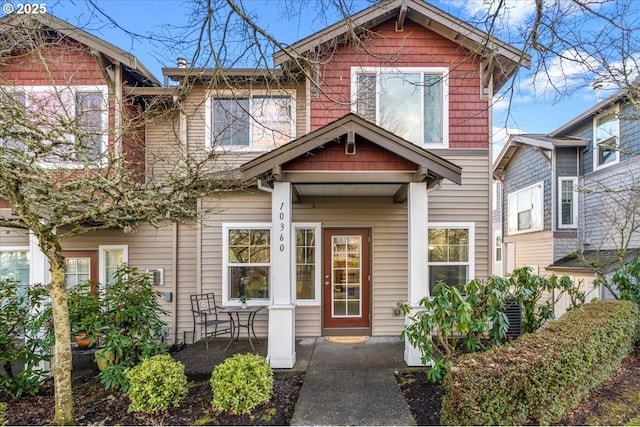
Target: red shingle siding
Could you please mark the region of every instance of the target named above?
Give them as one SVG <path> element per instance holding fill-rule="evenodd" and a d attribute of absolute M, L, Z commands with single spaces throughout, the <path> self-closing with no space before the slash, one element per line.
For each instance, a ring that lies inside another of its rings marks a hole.
<path fill-rule="evenodd" d="M 284 165 L 282 169 L 293 171 L 315 171 L 319 170 L 328 171 L 412 171 L 417 169 L 417 165 L 405 159 L 374 144 L 364 141 L 356 141 L 356 155 L 346 155 L 344 144 L 340 143 L 327 144 L 324 148 L 320 148 L 312 152 L 312 155 L 296 159 Z"/>
<path fill-rule="evenodd" d="M 403 32 L 396 32 L 392 20 L 373 29 L 376 34 L 366 41 L 367 53 L 361 46 L 343 45 L 327 55 L 328 63 L 320 68 L 321 78 L 320 97 L 311 100 L 311 130 L 315 130 L 341 117 L 350 112 L 351 80 L 351 66 L 374 67 L 449 67 L 449 148 L 488 148 L 489 120 L 488 103 L 480 98 L 479 62 L 460 46 L 413 22 L 406 21 Z"/>
<path fill-rule="evenodd" d="M 2 76 L 2 84 L 6 84 L 30 86 L 71 85 L 102 85 L 106 84 L 95 57 L 90 54 L 89 48 L 70 42 L 62 42 L 62 43 L 49 46 L 41 50 L 46 62 L 46 68 L 38 55 L 34 53 L 11 57 L 0 69 Z"/>

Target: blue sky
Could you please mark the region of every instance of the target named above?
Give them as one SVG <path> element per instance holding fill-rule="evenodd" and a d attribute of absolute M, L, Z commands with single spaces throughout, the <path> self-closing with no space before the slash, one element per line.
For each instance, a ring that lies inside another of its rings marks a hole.
<path fill-rule="evenodd" d="M 179 56 L 189 57 L 188 53 L 181 55 L 179 51 L 171 49 L 157 40 L 145 38 L 149 35 L 189 34 L 193 29 L 184 28 L 189 22 L 188 16 L 194 3 L 172 0 L 97 0 L 98 5 L 117 26 L 105 16 L 97 13 L 82 0 L 63 0 L 45 1 L 49 12 L 102 38 L 134 54 L 162 81 L 161 67 L 175 67 L 175 58 Z M 517 89 L 509 105 L 510 117 L 506 116 L 506 100 L 496 100 L 494 111 L 494 130 L 498 141 L 504 138 L 506 128 L 512 132 L 549 133 L 598 102 L 597 94 L 591 87 L 576 91 L 571 97 L 558 101 L 545 88 L 549 86 L 539 81 L 534 92 L 531 78 L 523 71 L 516 76 Z M 303 11 L 295 10 L 285 17 L 278 1 L 244 0 L 244 6 L 255 12 L 261 25 L 284 42 L 291 43 L 323 28 L 326 24 L 322 11 L 315 7 L 313 1 L 305 3 Z M 432 2 L 438 7 L 454 15 L 466 20 L 487 7 L 483 0 L 445 0 Z M 503 31 L 512 30 L 534 12 L 534 0 L 506 0 L 508 14 L 505 20 L 510 25 Z M 367 5 L 359 0 L 346 0 L 354 4 L 354 10 L 358 10 Z M 0 0 L 0 5 L 10 4 L 17 8 L 18 0 Z M 513 35 L 505 33 L 503 39 L 507 39 Z M 125 30 L 141 36 L 130 36 Z M 603 92 L 602 96 L 606 97 L 612 93 Z M 570 70 L 578 74 L 584 70 Z M 562 73 L 568 73 L 565 66 Z M 563 64 L 557 64 L 559 70 Z"/>

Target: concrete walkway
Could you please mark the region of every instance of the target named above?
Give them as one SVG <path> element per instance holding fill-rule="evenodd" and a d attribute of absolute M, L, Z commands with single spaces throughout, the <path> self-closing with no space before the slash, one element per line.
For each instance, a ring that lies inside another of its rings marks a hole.
<path fill-rule="evenodd" d="M 298 343 L 297 350 L 308 345 L 313 345 L 304 381 L 291 423 L 293 425 L 416 425 L 395 378 L 394 370 L 407 368 L 403 358 L 404 343 L 397 337 L 372 337 L 369 341 L 359 344 L 334 344 L 321 337 Z"/>

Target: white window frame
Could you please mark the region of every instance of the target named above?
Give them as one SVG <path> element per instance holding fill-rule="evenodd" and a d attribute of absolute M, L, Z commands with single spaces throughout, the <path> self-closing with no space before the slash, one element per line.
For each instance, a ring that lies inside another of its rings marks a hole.
<path fill-rule="evenodd" d="M 577 228 L 578 216 L 578 193 L 577 191 L 578 181 L 577 177 L 558 177 L 558 210 L 557 214 L 558 216 L 558 228 L 563 228 L 572 229 Z M 572 204 L 573 209 L 572 224 L 563 224 L 562 206 L 563 202 L 562 197 L 563 190 L 561 185 L 566 181 L 571 181 L 573 184 L 573 197 Z"/>
<path fill-rule="evenodd" d="M 292 256 L 291 263 L 292 269 L 291 274 L 292 280 L 292 300 L 298 305 L 316 306 L 321 304 L 321 296 L 322 288 L 321 284 L 322 276 L 322 232 L 321 234 L 322 228 L 321 223 L 292 223 L 292 230 L 292 251 L 291 249 Z M 296 275 L 297 271 L 296 242 L 296 229 L 314 229 L 316 234 L 315 239 L 315 297 L 314 299 L 298 299 L 296 289 L 297 277 Z"/>
<path fill-rule="evenodd" d="M 106 250 L 123 250 L 123 264 L 127 264 L 129 262 L 128 257 L 128 245 L 98 245 L 98 278 L 100 290 L 103 293 L 106 289 Z"/>
<path fill-rule="evenodd" d="M 379 88 L 380 82 L 379 75 L 382 73 L 391 73 L 402 74 L 421 73 L 424 81 L 424 75 L 441 75 L 442 79 L 442 104 L 443 108 L 442 115 L 442 143 L 424 143 L 424 121 L 421 130 L 421 143 L 413 143 L 416 145 L 426 148 L 449 148 L 449 67 L 351 67 L 351 112 L 357 113 L 358 86 L 357 75 L 367 73 L 376 74 L 376 124 L 380 126 L 379 119 L 379 110 L 380 104 L 379 99 L 380 93 Z M 421 101 L 422 119 L 424 120 L 424 97 L 421 97 Z"/>
<path fill-rule="evenodd" d="M 621 132 L 620 123 L 620 116 L 619 106 L 615 107 L 607 110 L 593 117 L 592 127 L 593 163 L 593 171 L 603 169 L 616 164 L 620 162 L 620 150 L 619 152 Z M 609 115 L 613 115 L 617 122 L 617 126 L 616 147 L 619 148 L 615 152 L 615 157 L 613 161 L 601 164 L 599 163 L 600 151 L 598 143 L 596 139 L 597 135 L 598 120 Z"/>
<path fill-rule="evenodd" d="M 501 264 L 504 257 L 504 245 L 502 241 L 502 230 L 495 230 L 493 236 L 493 260 L 495 264 Z M 497 249 L 500 249 L 500 259 L 498 259 L 497 254 Z"/>
<path fill-rule="evenodd" d="M 514 235 L 540 231 L 544 229 L 544 180 L 534 184 L 510 193 L 507 198 L 508 202 L 507 213 L 507 226 L 508 235 Z M 512 225 L 512 219 L 511 210 L 513 205 L 517 209 L 517 195 L 523 192 L 535 189 L 536 187 L 540 187 L 540 205 L 539 209 L 541 217 L 540 220 L 540 225 L 536 227 L 533 226 L 533 212 L 536 208 L 532 206 L 532 227 L 528 229 L 520 230 L 517 229 L 517 210 L 516 212 L 516 223 Z M 513 202 L 515 198 L 516 203 Z"/>
<path fill-rule="evenodd" d="M 270 241 L 272 237 L 272 223 L 222 223 L 222 241 L 223 245 L 222 256 L 222 304 L 226 306 L 238 306 L 241 304 L 239 299 L 230 299 L 229 266 L 229 242 L 228 240 L 229 230 L 236 229 L 266 229 L 270 230 Z M 268 286 L 269 292 L 269 297 L 265 299 L 252 299 L 248 301 L 248 305 L 261 305 L 268 306 L 272 295 L 272 254 L 270 254 L 269 269 L 269 282 Z M 266 265 L 261 263 L 260 266 Z"/>
<path fill-rule="evenodd" d="M 106 153 L 108 149 L 109 127 L 109 114 L 108 91 L 108 86 L 104 85 L 98 85 L 56 86 L 52 85 L 44 86 L 26 86 L 10 86 L 2 88 L 8 93 L 19 93 L 48 92 L 54 94 L 67 90 L 71 91 L 73 99 L 73 115 L 77 115 L 76 108 L 76 94 L 79 92 L 98 92 L 102 93 L 103 107 L 101 122 L 103 127 L 103 133 L 101 137 L 101 153 Z M 57 163 L 39 162 L 41 167 L 54 169 L 62 166 L 70 169 L 83 168 L 85 165 L 74 162 L 67 162 L 63 164 Z M 104 165 L 105 159 L 103 158 L 97 161 L 94 167 L 100 167 Z M 26 99 L 30 99 L 27 95 Z"/>
<path fill-rule="evenodd" d="M 468 267 L 467 272 L 467 283 L 475 278 L 475 223 L 471 222 L 429 222 L 427 225 L 427 235 L 428 237 L 428 230 L 432 228 L 447 229 L 467 229 L 469 237 L 468 247 L 469 249 L 468 258 L 468 262 L 431 262 L 428 258 L 428 247 L 429 243 L 427 238 L 427 266 L 428 270 L 432 266 L 465 265 Z M 430 288 L 436 284 L 428 283 L 429 293 L 431 293 Z M 427 280 L 430 281 L 430 271 L 427 271 Z"/>
<path fill-rule="evenodd" d="M 213 131 L 212 112 L 213 105 L 212 100 L 216 98 L 220 98 L 227 99 L 231 98 L 244 99 L 249 99 L 249 110 L 251 111 L 251 101 L 254 97 L 267 96 L 289 96 L 290 100 L 291 115 L 290 128 L 291 140 L 296 139 L 296 116 L 297 112 L 296 103 L 296 91 L 292 89 L 280 89 L 271 91 L 265 90 L 255 90 L 217 91 L 211 90 L 207 92 L 205 102 L 205 149 L 209 151 L 213 150 L 217 151 L 250 152 L 264 152 L 273 150 L 276 146 L 251 146 L 255 121 L 249 116 L 250 121 L 249 138 L 250 144 L 246 146 L 218 145 L 214 146 L 214 142 L 212 136 Z"/>

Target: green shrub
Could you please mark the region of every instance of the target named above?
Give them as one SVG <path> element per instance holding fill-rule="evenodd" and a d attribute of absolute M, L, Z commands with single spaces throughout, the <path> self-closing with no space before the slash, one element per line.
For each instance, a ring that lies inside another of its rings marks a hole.
<path fill-rule="evenodd" d="M 270 400 L 273 384 L 273 373 L 265 358 L 261 356 L 252 354 L 232 356 L 217 366 L 214 370 L 210 381 L 213 393 L 212 407 L 220 411 L 227 411 L 233 414 L 249 414 L 253 408 Z"/>
<path fill-rule="evenodd" d="M 547 424 L 559 420 L 566 410 L 574 407 L 595 388 L 608 378 L 620 365 L 622 359 L 631 353 L 640 336 L 640 312 L 636 304 L 626 301 L 596 301 L 569 312 L 559 320 L 549 322 L 547 327 L 535 333 L 523 335 L 515 342 L 483 353 L 464 356 L 451 368 L 444 381 L 445 393 L 442 406 L 441 421 L 446 425 L 518 425 L 534 423 Z"/>
<path fill-rule="evenodd" d="M 6 411 L 7 407 L 6 403 L 0 402 L 0 426 L 5 426 L 6 424 L 6 422 L 4 418 L 4 414 Z"/>
<path fill-rule="evenodd" d="M 123 391 L 128 390 L 128 384 L 124 375 L 124 371 L 137 365 L 144 359 L 166 352 L 166 347 L 159 339 L 166 324 L 160 317 L 167 314 L 162 308 L 159 302 L 162 293 L 155 290 L 147 274 L 139 273 L 136 268 L 124 266 L 115 273 L 115 280 L 105 292 L 102 316 L 104 324 L 104 348 L 112 352 L 114 356 L 113 365 L 100 372 L 101 381 L 106 388 L 118 387 Z"/>
<path fill-rule="evenodd" d="M 170 355 L 156 355 L 143 361 L 134 368 L 127 371 L 126 376 L 129 382 L 129 393 L 130 403 L 128 412 L 140 412 L 154 414 L 164 411 L 171 405 L 178 408 L 180 400 L 187 394 L 187 380 L 184 370 L 184 365 L 178 361 L 173 360 Z"/>
<path fill-rule="evenodd" d="M 39 367 L 40 361 L 50 361 L 52 356 L 49 350 L 53 343 L 53 335 L 50 328 L 51 324 L 51 314 L 46 305 L 46 291 L 41 287 L 20 287 L 16 281 L 8 280 L 0 280 L 0 390 L 15 398 L 28 394 L 33 395 L 39 391 L 42 381 L 48 373 Z M 14 373 L 14 363 L 20 365 L 21 371 Z"/>

